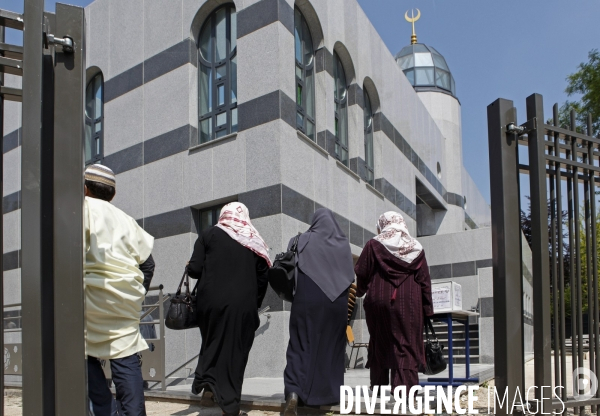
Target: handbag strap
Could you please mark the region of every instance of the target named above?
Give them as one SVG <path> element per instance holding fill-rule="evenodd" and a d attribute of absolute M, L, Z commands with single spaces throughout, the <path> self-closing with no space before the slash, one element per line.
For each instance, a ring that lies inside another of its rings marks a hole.
<path fill-rule="evenodd" d="M 295 237 L 291 247 L 291 251 L 295 253 L 297 253 L 297 249 L 299 240 L 299 238 L 301 235 L 301 233 L 297 233 L 299 234 Z"/>
<path fill-rule="evenodd" d="M 186 266 L 182 277 L 177 289 L 176 294 L 178 297 L 181 293 L 181 289 L 183 284 L 186 279 L 187 276 L 188 278 L 188 283 L 187 281 L 188 290 L 189 292 L 189 279 L 187 271 L 187 266 Z"/>
<path fill-rule="evenodd" d="M 425 323 L 426 339 L 429 340 L 430 340 L 429 334 L 429 330 L 430 330 L 432 334 L 432 338 L 437 341 L 437 337 L 434 330 L 430 317 L 426 316 L 425 317 Z"/>

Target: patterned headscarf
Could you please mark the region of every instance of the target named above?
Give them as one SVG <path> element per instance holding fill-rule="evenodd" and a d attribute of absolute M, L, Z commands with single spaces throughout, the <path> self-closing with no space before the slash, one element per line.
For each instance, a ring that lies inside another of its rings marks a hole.
<path fill-rule="evenodd" d="M 272 264 L 268 252 L 269 248 L 259 233 L 252 224 L 249 216 L 249 212 L 247 208 L 244 204 L 237 202 L 233 202 L 224 206 L 221 211 L 217 226 L 227 233 L 233 239 L 265 260 L 270 268 Z"/>
<path fill-rule="evenodd" d="M 380 216 L 377 225 L 379 234 L 373 238 L 383 244 L 390 253 L 409 264 L 418 257 L 423 250 L 422 245 L 415 239 L 410 236 L 405 222 L 401 214 L 392 211 L 388 211 Z"/>

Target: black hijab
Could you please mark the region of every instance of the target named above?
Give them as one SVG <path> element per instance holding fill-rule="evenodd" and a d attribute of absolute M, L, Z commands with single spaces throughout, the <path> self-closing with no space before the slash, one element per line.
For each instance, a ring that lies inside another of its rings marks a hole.
<path fill-rule="evenodd" d="M 308 231 L 302 234 L 299 239 L 298 251 L 299 255 L 299 268 L 310 278 L 314 281 L 332 302 L 338 298 L 350 285 L 354 280 L 354 275 L 352 256 L 348 239 L 339 226 L 331 210 L 324 208 L 319 208 L 314 214 L 311 226 Z"/>

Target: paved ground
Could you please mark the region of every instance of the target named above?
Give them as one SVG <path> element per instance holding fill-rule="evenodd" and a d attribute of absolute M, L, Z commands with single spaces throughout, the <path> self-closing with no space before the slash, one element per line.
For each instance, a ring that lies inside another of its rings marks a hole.
<path fill-rule="evenodd" d="M 200 406 L 178 403 L 146 401 L 147 416 L 183 415 L 206 416 L 221 416 L 221 411 L 217 408 L 201 408 Z M 20 396 L 7 396 L 5 399 L 4 416 L 22 416 L 22 404 Z M 279 416 L 280 412 L 267 412 L 256 410 L 250 410 L 248 415 L 255 416 Z"/>
<path fill-rule="evenodd" d="M 200 397 L 190 394 L 190 385 L 182 385 L 169 388 L 167 392 L 153 391 L 146 400 L 147 415 L 184 415 L 221 416 L 220 408 L 201 408 L 197 403 Z M 284 401 L 283 378 L 249 378 L 244 381 L 242 403 L 247 406 L 254 408 L 269 409 L 273 411 L 252 410 L 248 407 L 245 408 L 251 416 L 279 416 L 281 407 Z M 346 371 L 344 383 L 349 386 L 358 386 L 369 385 L 369 371 L 364 369 Z M 5 405 L 5 416 L 22 416 L 20 391 L 16 391 L 14 395 L 10 394 L 6 396 Z M 471 375 L 481 377 L 482 381 L 489 380 L 493 375 L 493 366 L 485 365 L 473 365 L 471 369 Z M 318 415 L 325 415 L 333 411 L 339 414 L 339 407 L 318 409 L 299 409 L 299 414 Z M 487 410 L 487 389 L 481 387 L 478 402 L 473 407 Z M 455 377 L 465 377 L 465 365 L 455 365 Z M 446 372 L 435 377 L 446 377 Z M 180 401 L 176 402 L 163 401 L 168 399 Z M 466 408 L 466 397 L 462 405 Z M 422 381 L 425 381 L 426 377 L 421 375 Z M 379 411 L 379 405 L 375 408 Z"/>
<path fill-rule="evenodd" d="M 284 402 L 284 386 L 282 377 L 276 378 L 257 378 L 245 378 L 242 393 L 242 403 L 260 408 L 277 409 L 281 407 Z M 190 393 L 190 385 L 185 385 L 170 386 L 166 392 L 155 390 L 149 394 L 156 399 L 165 398 L 173 400 L 186 401 L 193 403 L 200 398 Z M 351 387 L 358 386 L 367 386 L 370 384 L 369 375 L 369 370 L 365 369 L 353 369 L 347 371 L 344 376 L 344 384 Z M 493 378 L 493 365 L 472 364 L 470 373 L 471 377 L 479 377 L 480 383 L 485 382 Z M 454 367 L 454 377 L 465 377 L 466 365 L 456 364 Z M 448 370 L 434 376 L 438 378 L 444 378 L 448 376 Z M 427 381 L 427 376 L 419 373 L 420 381 Z M 338 407 L 324 408 L 321 410 L 328 410 L 339 411 Z"/>
<path fill-rule="evenodd" d="M 152 394 L 160 397 L 147 397 L 146 405 L 148 415 L 184 415 L 221 416 L 220 408 L 201 408 L 197 403 L 200 397 L 189 394 L 189 386 L 174 386 L 164 393 L 155 390 Z M 245 408 L 251 416 L 278 416 L 282 413 L 278 410 L 283 402 L 283 380 L 279 378 L 251 378 L 245 380 L 242 399 L 244 404 L 272 410 L 272 411 L 250 410 L 250 406 Z M 4 411 L 6 416 L 22 416 L 22 404 L 19 390 L 15 390 L 14 395 L 11 391 L 5 398 L 5 406 Z M 345 384 L 351 386 L 368 385 L 368 370 L 359 369 L 348 371 L 345 375 Z M 482 414 L 487 413 L 488 399 L 486 386 L 493 386 L 493 380 L 490 380 L 480 387 L 477 401 L 474 406 Z M 472 376 L 480 376 L 482 382 L 492 378 L 493 366 L 473 365 L 471 369 Z M 525 367 L 526 388 L 534 385 L 533 368 L 533 361 L 529 361 Z M 571 382 L 572 378 L 571 370 L 571 357 L 567 357 L 566 369 L 568 393 L 572 394 Z M 301 414 L 313 415 L 318 414 L 324 415 L 333 410 L 337 413 L 340 409 L 332 408 L 318 411 L 299 409 Z M 455 370 L 455 376 L 464 377 L 465 367 L 456 365 Z M 170 402 L 163 400 L 175 399 L 181 402 Z M 463 396 L 463 407 L 466 407 L 466 397 Z M 567 414 L 572 415 L 572 411 L 568 410 Z M 589 414 L 588 407 L 585 414 Z M 585 366 L 589 365 L 586 359 Z M 438 376 L 444 377 L 444 373 Z"/>

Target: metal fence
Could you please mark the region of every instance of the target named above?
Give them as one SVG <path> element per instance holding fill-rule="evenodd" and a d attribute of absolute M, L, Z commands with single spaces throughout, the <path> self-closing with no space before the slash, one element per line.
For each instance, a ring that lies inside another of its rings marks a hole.
<path fill-rule="evenodd" d="M 153 338 L 145 338 L 150 348 L 140 353 L 142 365 L 142 375 L 144 380 L 156 382 L 155 386 L 160 383 L 163 391 L 167 388 L 166 378 L 165 353 L 166 353 L 164 316 L 165 312 L 165 302 L 170 301 L 171 295 L 163 293 L 163 285 L 150 287 L 149 292 L 158 292 L 156 303 L 142 305 L 142 311 L 141 320 L 155 312 L 156 318 L 149 321 L 140 322 L 140 325 L 149 326 L 158 326 L 159 330 L 157 336 Z M 23 376 L 22 368 L 23 358 L 22 349 L 23 345 L 21 341 L 14 339 L 4 344 L 4 375 Z M 4 334 L 17 334 L 19 339 L 22 332 L 22 303 L 4 305 Z M 104 371 L 107 379 L 111 378 L 110 366 L 102 361 Z M 21 387 L 23 382 L 4 383 L 14 387 Z M 6 313 L 9 308 L 12 313 Z"/>
<path fill-rule="evenodd" d="M 554 106 L 552 117 L 545 122 L 542 95 L 534 94 L 526 99 L 527 121 L 520 126 L 516 119 L 516 110 L 511 101 L 500 99 L 488 106 L 488 123 L 491 185 L 494 285 L 496 387 L 503 393 L 507 388 L 509 398 L 514 398 L 518 389 L 525 400 L 524 350 L 513 346 L 523 344 L 523 329 L 522 314 L 513 312 L 522 310 L 520 200 L 529 191 L 531 206 L 531 229 L 530 242 L 533 258 L 534 381 L 536 398 L 541 405 L 536 412 L 560 411 L 564 405 L 583 415 L 585 406 L 590 406 L 591 413 L 597 413 L 600 402 L 600 393 L 591 396 L 580 381 L 588 370 L 600 376 L 600 359 L 598 287 L 597 203 L 600 178 L 600 138 L 592 137 L 592 118 L 588 116 L 587 125 L 577 127 L 574 112 L 570 116 L 570 126 L 559 125 L 558 105 Z M 566 327 L 571 328 L 572 338 L 566 339 Z M 555 397 L 552 387 L 559 386 Z M 524 154 L 528 154 L 527 160 L 520 160 Z M 506 408 L 498 414 L 507 414 Z"/>

